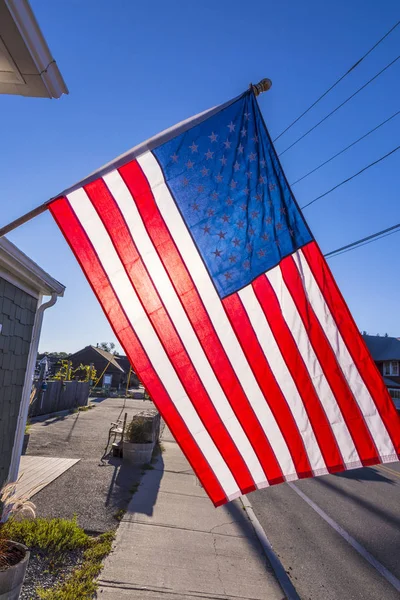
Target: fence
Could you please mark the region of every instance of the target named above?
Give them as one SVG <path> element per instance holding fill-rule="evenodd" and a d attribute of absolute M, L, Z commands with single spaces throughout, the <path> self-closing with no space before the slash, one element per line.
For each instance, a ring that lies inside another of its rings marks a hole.
<path fill-rule="evenodd" d="M 63 383 L 60 381 L 47 381 L 47 390 L 41 390 L 41 382 L 34 382 L 33 385 L 35 391 L 34 398 L 29 409 L 29 417 L 33 417 L 57 412 L 84 406 L 88 404 L 89 390 L 89 382 L 70 381 Z"/>

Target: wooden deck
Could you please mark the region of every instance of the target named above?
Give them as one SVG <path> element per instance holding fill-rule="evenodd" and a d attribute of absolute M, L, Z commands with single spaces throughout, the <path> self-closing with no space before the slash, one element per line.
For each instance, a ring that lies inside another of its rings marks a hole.
<path fill-rule="evenodd" d="M 60 476 L 67 470 L 77 463 L 81 459 L 56 458 L 26 455 L 21 457 L 21 461 L 19 471 L 19 477 L 15 495 L 20 498 L 29 498 L 38 492 Z"/>

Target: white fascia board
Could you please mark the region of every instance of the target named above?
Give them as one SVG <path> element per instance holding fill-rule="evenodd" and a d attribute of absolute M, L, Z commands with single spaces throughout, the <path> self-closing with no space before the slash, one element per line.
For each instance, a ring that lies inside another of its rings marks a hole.
<path fill-rule="evenodd" d="M 65 289 L 63 285 L 52 277 L 22 252 L 7 239 L 3 236 L 0 240 L 0 275 L 22 289 L 37 297 L 39 294 L 48 295 L 55 293 L 59 296 L 63 296 Z"/>
<path fill-rule="evenodd" d="M 68 89 L 59 70 L 42 33 L 31 8 L 27 0 L 4 0 L 7 7 L 14 21 L 36 67 L 50 98 L 58 98 L 63 94 L 69 94 Z"/>

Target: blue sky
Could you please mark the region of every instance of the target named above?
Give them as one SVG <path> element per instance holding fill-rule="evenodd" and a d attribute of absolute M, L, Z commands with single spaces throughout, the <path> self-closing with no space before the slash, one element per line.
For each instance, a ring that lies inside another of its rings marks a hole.
<path fill-rule="evenodd" d="M 1 114 L 2 175 L 0 179 L 1 219 L 3 225 L 48 199 L 131 147 L 179 121 L 241 93 L 250 83 L 267 76 L 273 80 L 272 90 L 260 97 L 260 105 L 273 138 L 353 63 L 399 19 L 398 1 L 342 0 L 328 3 L 319 0 L 271 2 L 255 0 L 250 4 L 239 0 L 213 0 L 136 3 L 129 0 L 57 0 L 31 0 L 32 7 L 71 93 L 57 101 L 0 96 Z M 103 313 L 49 212 L 44 214 L 10 234 L 8 238 L 67 287 L 65 297 L 46 313 L 40 347 L 47 351 L 74 351 L 87 344 L 103 341 L 116 341 Z M 400 221 L 399 181 L 400 151 L 303 212 L 324 253 Z M 360 329 L 400 336 L 398 301 L 400 294 L 398 267 L 400 234 L 330 260 L 331 267 Z M 290 183 L 399 109 L 400 61 L 350 103 L 281 158 Z M 300 206 L 400 144 L 400 116 L 336 160 L 293 188 Z M 311 112 L 277 142 L 278 153 L 400 53 L 400 26 L 363 64 Z"/>

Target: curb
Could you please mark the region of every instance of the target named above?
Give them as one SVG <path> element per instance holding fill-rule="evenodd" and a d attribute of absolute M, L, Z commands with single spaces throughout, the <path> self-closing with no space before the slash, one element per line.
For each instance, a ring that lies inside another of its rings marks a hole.
<path fill-rule="evenodd" d="M 240 500 L 252 524 L 264 552 L 285 595 L 280 600 L 301 600 L 285 570 L 284 567 L 275 553 L 269 540 L 265 532 L 255 514 L 251 504 L 247 496 L 240 496 Z"/>

